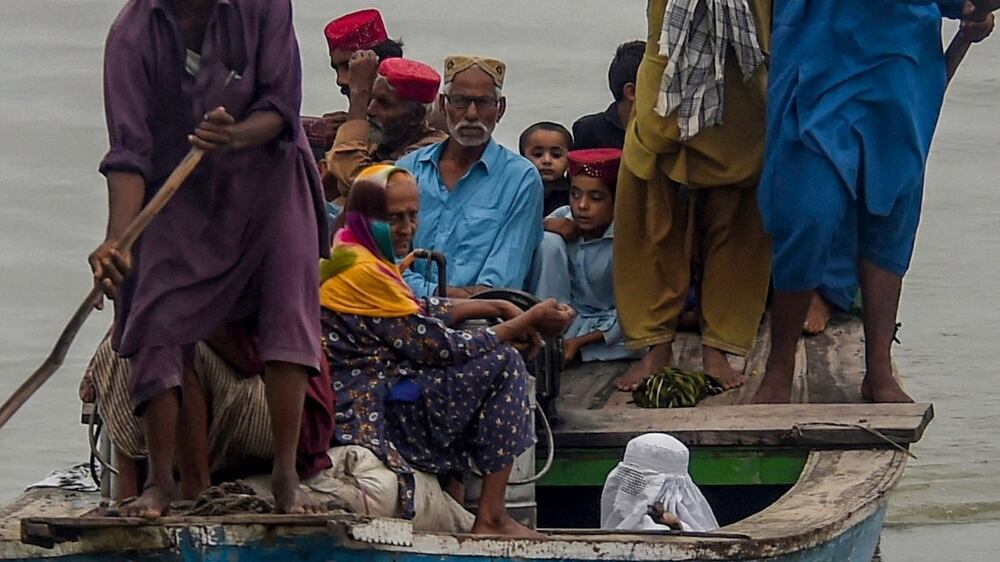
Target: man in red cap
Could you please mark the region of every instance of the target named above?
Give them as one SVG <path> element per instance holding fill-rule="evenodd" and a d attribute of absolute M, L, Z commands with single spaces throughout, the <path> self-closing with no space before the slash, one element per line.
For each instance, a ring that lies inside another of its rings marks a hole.
<path fill-rule="evenodd" d="M 403 56 L 403 43 L 390 39 L 380 13 L 375 9 L 367 9 L 347 14 L 331 21 L 325 28 L 324 32 L 327 40 L 332 67 L 337 75 L 337 84 L 345 96 L 350 96 L 350 61 L 353 54 L 359 51 L 372 51 L 379 61 Z"/>
<path fill-rule="evenodd" d="M 373 52 L 377 61 L 403 56 L 403 43 L 389 38 L 381 15 L 377 9 L 366 9 L 347 14 L 337 18 L 328 23 L 324 30 L 331 62 L 331 68 L 336 72 L 336 82 L 344 96 L 350 96 L 351 56 L 360 51 Z M 333 138 L 337 130 L 348 118 L 347 112 L 337 111 L 322 115 L 323 128 L 329 132 L 329 139 Z M 321 169 L 327 200 L 333 200 L 339 197 L 336 177 Z M 374 68 L 367 74 L 371 80 L 374 76 Z M 371 88 L 371 82 L 367 82 L 367 89 Z"/>
<path fill-rule="evenodd" d="M 379 63 L 376 53 L 366 50 L 353 52 L 350 62 L 350 103 L 346 122 L 338 129 L 332 149 L 327 153 L 325 185 L 329 199 L 331 194 L 330 185 L 335 182 L 338 196 L 347 196 L 356 175 L 365 168 L 376 163 L 393 163 L 401 157 L 419 148 L 444 141 L 448 135 L 428 126 L 427 118 L 440 86 L 440 76 L 433 68 L 420 62 L 403 58 L 390 58 Z"/>

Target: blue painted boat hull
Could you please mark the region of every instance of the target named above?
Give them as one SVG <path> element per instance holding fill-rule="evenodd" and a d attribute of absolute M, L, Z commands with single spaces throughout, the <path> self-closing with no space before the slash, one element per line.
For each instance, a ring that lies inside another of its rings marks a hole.
<path fill-rule="evenodd" d="M 40 562 L 46 560 L 64 562 L 162 562 L 181 560 L 185 562 L 436 562 L 520 562 L 532 560 L 562 560 L 572 562 L 592 562 L 594 558 L 573 557 L 571 552 L 560 553 L 559 541 L 553 541 L 545 557 L 495 556 L 474 556 L 415 552 L 409 548 L 398 548 L 380 545 L 369 548 L 349 548 L 331 533 L 314 532 L 296 536 L 242 542 L 226 535 L 222 527 L 214 529 L 183 529 L 174 534 L 175 549 L 144 552 L 112 552 L 72 555 L 53 558 L 29 558 L 13 559 L 19 562 Z M 807 549 L 765 558 L 720 558 L 713 556 L 702 558 L 663 558 L 659 562 L 729 561 L 735 562 L 870 562 L 876 550 L 887 507 L 883 505 L 868 517 L 826 542 Z M 579 541 L 600 542 L 600 538 L 581 536 L 573 543 L 579 545 Z M 626 556 L 612 560 L 625 562 L 639 559 Z"/>

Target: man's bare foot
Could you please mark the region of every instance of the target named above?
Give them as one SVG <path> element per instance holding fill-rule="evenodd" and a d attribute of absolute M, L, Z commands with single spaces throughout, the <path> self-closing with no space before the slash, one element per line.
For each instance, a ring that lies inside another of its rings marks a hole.
<path fill-rule="evenodd" d="M 534 539 L 542 539 L 546 536 L 518 523 L 505 513 L 502 516 L 494 517 L 485 517 L 477 516 L 471 531 L 473 534 L 506 536 L 519 538 Z"/>
<path fill-rule="evenodd" d="M 915 401 L 899 386 L 894 377 L 878 377 L 866 375 L 863 381 L 861 390 L 862 396 L 866 400 L 876 403 L 911 403 Z"/>
<path fill-rule="evenodd" d="M 779 365 L 768 363 L 760 385 L 751 403 L 762 404 L 783 404 L 790 403 L 794 369 L 794 361 L 789 365 Z"/>
<path fill-rule="evenodd" d="M 672 342 L 665 342 L 653 346 L 642 359 L 634 363 L 626 373 L 613 382 L 617 390 L 624 392 L 631 392 L 638 388 L 640 384 L 657 371 L 665 367 L 672 366 L 673 361 L 672 350 Z"/>
<path fill-rule="evenodd" d="M 753 403 L 760 404 L 786 404 L 791 402 L 791 384 L 776 380 L 768 380 L 767 374 L 765 374 L 760 386 L 754 396 Z"/>
<path fill-rule="evenodd" d="M 817 293 L 813 293 L 805 321 L 803 327 L 803 333 L 807 335 L 816 335 L 825 331 L 829 323 L 831 312 L 831 308 L 828 302 Z"/>
<path fill-rule="evenodd" d="M 173 500 L 173 489 L 158 485 L 150 485 L 145 488 L 139 497 L 122 502 L 117 508 L 117 516 L 133 518 L 156 519 L 169 514 L 171 501 Z"/>
<path fill-rule="evenodd" d="M 705 373 L 714 379 L 727 390 L 741 386 L 746 382 L 743 373 L 733 368 L 728 361 L 724 352 L 709 346 L 703 346 L 703 368 Z"/>
<path fill-rule="evenodd" d="M 272 475 L 272 493 L 274 497 L 274 512 L 281 514 L 319 514 L 329 511 L 324 503 L 314 500 L 300 487 L 298 477 L 293 474 L 289 477 Z"/>

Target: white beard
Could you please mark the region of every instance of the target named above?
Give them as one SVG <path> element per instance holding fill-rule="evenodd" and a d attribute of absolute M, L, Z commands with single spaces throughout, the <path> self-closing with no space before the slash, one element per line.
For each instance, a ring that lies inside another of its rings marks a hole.
<path fill-rule="evenodd" d="M 480 146 L 487 143 L 493 131 L 481 123 L 469 124 L 464 124 L 460 126 L 456 126 L 452 121 L 449 115 L 446 120 L 450 136 L 462 146 L 470 148 Z M 470 135 L 469 133 L 470 129 L 478 129 L 478 134 Z"/>

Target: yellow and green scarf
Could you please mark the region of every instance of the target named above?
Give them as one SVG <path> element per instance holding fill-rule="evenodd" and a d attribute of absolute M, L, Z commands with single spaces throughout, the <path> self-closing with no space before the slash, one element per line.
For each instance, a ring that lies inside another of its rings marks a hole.
<path fill-rule="evenodd" d="M 337 232 L 331 252 L 331 258 L 320 261 L 320 300 L 323 307 L 339 313 L 373 317 L 401 317 L 418 313 L 420 307 L 412 291 L 403 279 L 395 258 L 389 225 L 356 212 L 345 210 L 345 227 Z M 377 182 L 384 186 L 390 176 L 399 169 L 392 166 L 381 165 L 367 168 L 359 178 Z"/>

